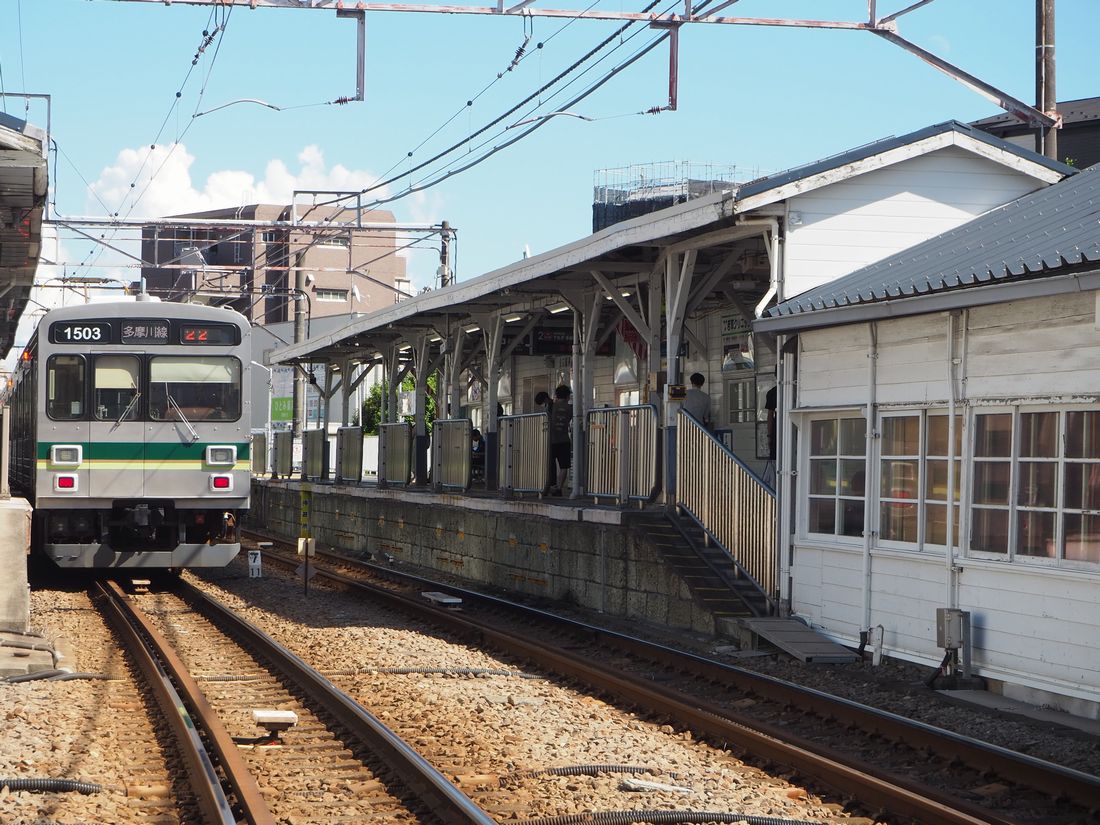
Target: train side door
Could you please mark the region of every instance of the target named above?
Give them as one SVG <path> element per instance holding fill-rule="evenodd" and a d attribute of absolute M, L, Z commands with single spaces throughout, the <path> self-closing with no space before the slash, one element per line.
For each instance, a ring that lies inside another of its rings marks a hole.
<path fill-rule="evenodd" d="M 141 390 L 141 360 L 136 354 L 97 354 L 91 360 L 91 425 L 95 433 L 89 487 L 89 496 L 114 500 L 140 497 L 144 496 L 144 462 L 145 458 L 144 425 L 140 417 L 144 401 Z"/>

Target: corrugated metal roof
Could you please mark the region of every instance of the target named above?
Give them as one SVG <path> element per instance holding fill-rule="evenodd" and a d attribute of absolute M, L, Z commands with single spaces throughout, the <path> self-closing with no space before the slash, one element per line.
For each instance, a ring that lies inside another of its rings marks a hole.
<path fill-rule="evenodd" d="M 1086 263 L 1100 262 L 1100 163 L 1067 179 L 993 210 L 961 226 L 827 284 L 814 288 L 767 311 L 763 318 L 776 318 L 981 286 L 1060 274 L 1064 268 Z"/>

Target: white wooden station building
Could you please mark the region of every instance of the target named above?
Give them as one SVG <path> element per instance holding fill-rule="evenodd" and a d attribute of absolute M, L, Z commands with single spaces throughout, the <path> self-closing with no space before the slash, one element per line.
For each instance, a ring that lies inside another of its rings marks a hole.
<path fill-rule="evenodd" d="M 944 653 L 937 645 L 936 608 L 958 608 L 971 614 L 974 671 L 1007 695 L 1096 717 L 1100 702 L 1100 165 L 1016 200 L 938 236 L 772 307 L 755 326 L 757 333 L 777 335 L 783 352 L 781 373 L 780 566 L 789 610 L 839 642 L 855 643 L 863 632 L 881 628 L 884 649 L 889 655 L 935 665 Z"/>

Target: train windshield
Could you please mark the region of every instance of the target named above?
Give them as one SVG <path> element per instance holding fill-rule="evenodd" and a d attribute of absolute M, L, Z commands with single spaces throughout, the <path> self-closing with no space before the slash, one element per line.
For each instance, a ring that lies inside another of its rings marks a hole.
<path fill-rule="evenodd" d="M 138 404 L 139 359 L 132 355 L 100 355 L 95 358 L 94 369 L 94 414 L 97 419 L 114 421 L 133 420 L 138 419 Z"/>
<path fill-rule="evenodd" d="M 84 416 L 83 402 L 85 390 L 85 361 L 82 355 L 54 355 L 49 358 L 47 368 L 47 411 L 50 418 L 57 420 L 77 420 Z"/>
<path fill-rule="evenodd" d="M 185 421 L 231 421 L 240 418 L 241 378 L 241 364 L 235 357 L 156 356 L 149 360 L 149 416 L 158 420 L 181 420 L 181 415 Z"/>

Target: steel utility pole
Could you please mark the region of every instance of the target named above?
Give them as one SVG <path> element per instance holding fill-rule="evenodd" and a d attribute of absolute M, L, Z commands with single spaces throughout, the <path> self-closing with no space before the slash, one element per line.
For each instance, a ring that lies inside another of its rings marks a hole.
<path fill-rule="evenodd" d="M 304 266 L 305 251 L 291 252 L 294 257 L 294 288 L 293 292 L 294 304 L 294 343 L 298 344 L 307 340 L 307 320 L 305 303 L 307 299 Z M 301 440 L 307 410 L 305 374 L 301 366 L 296 366 L 294 374 L 293 395 L 292 431 L 294 440 Z M 287 241 L 293 244 L 293 235 Z"/>
<path fill-rule="evenodd" d="M 1036 0 L 1036 108 L 1049 115 L 1054 115 L 1057 107 L 1056 95 L 1055 46 L 1055 0 Z M 1037 126 L 1036 131 L 1036 151 L 1053 160 L 1058 160 L 1058 151 L 1057 128 L 1053 126 Z"/>
<path fill-rule="evenodd" d="M 440 265 L 438 271 L 440 278 L 440 287 L 446 287 L 453 282 L 451 269 L 450 258 L 451 228 L 448 221 L 442 221 L 440 236 L 441 243 L 440 250 Z"/>

